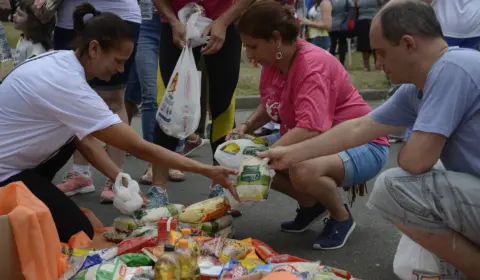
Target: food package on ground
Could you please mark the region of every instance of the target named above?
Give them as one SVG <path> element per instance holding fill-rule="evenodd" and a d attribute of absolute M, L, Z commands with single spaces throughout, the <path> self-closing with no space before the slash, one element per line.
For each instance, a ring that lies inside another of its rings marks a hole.
<path fill-rule="evenodd" d="M 212 221 L 202 223 L 182 224 L 182 226 L 200 229 L 202 231 L 206 233 L 210 236 L 214 236 L 217 232 L 226 228 L 232 225 L 233 221 L 233 217 L 230 215 L 226 215 L 224 216 Z"/>
<path fill-rule="evenodd" d="M 235 235 L 235 230 L 233 225 L 232 225 L 228 227 L 218 231 L 214 234 L 215 237 L 222 236 L 226 236 L 228 238 L 233 238 Z"/>
<path fill-rule="evenodd" d="M 178 219 L 173 217 L 169 217 L 171 218 L 162 218 L 158 221 L 157 225 L 158 237 L 159 242 L 165 243 L 168 241 L 170 234 L 171 231 L 176 231 L 178 227 Z"/>
<path fill-rule="evenodd" d="M 193 224 L 206 222 L 214 220 L 226 215 L 230 207 L 227 200 L 224 196 L 220 196 L 212 198 L 191 205 L 186 208 L 184 212 L 180 214 L 179 219 L 180 222 Z"/>
<path fill-rule="evenodd" d="M 158 236 L 158 230 L 156 225 L 149 225 L 147 226 L 146 226 L 138 228 L 132 232 L 131 233 L 128 237 L 129 238 L 133 238 L 145 236 L 143 237 L 149 237 Z"/>
<path fill-rule="evenodd" d="M 225 280 L 234 279 L 239 277 L 248 275 L 249 272 L 248 269 L 241 265 L 240 262 L 234 259 L 229 259 L 225 264 L 222 270 L 221 275 L 219 279 L 221 280 Z"/>
<path fill-rule="evenodd" d="M 117 243 L 119 243 L 126 239 L 128 235 L 126 232 L 122 232 L 115 229 L 111 229 L 103 233 L 103 235 L 104 239 L 110 242 Z"/>
<path fill-rule="evenodd" d="M 72 279 L 80 273 L 92 267 L 103 263 L 107 261 L 111 260 L 117 256 L 118 251 L 116 247 L 114 247 L 98 251 L 91 251 L 88 255 L 84 257 L 83 261 L 79 267 L 78 262 L 73 269 L 69 271 L 68 275 L 63 275 L 61 279 Z"/>
<path fill-rule="evenodd" d="M 113 222 L 113 225 L 118 231 L 125 232 L 129 233 L 137 228 L 137 226 L 136 222 L 134 218 L 130 216 L 122 216 L 115 218 Z"/>
<path fill-rule="evenodd" d="M 287 254 L 281 254 L 273 256 L 267 258 L 266 262 L 269 263 L 279 263 L 298 262 L 309 262 L 308 260 L 302 259 L 298 257 Z"/>
<path fill-rule="evenodd" d="M 258 148 L 265 147 L 264 145 L 256 143 L 254 141 L 247 139 L 238 139 L 236 140 L 230 140 L 219 146 L 215 152 L 214 157 L 217 162 L 222 166 L 238 170 L 240 167 L 242 162 L 243 156 L 242 156 L 245 149 L 248 148 L 256 147 Z"/>
<path fill-rule="evenodd" d="M 126 275 L 124 280 L 153 280 L 154 278 L 154 270 L 152 266 L 145 266 L 143 267 L 131 267 L 127 268 Z"/>
<path fill-rule="evenodd" d="M 322 273 L 331 273 L 335 274 L 335 275 L 345 279 L 351 279 L 352 276 L 350 272 L 335 268 L 327 266 L 323 266 L 323 264 L 320 268 Z"/>
<path fill-rule="evenodd" d="M 250 271 L 259 266 L 265 265 L 265 263 L 263 261 L 259 260 L 248 260 L 244 259 L 239 261 L 242 266 L 246 268 L 247 268 L 248 271 Z"/>
<path fill-rule="evenodd" d="M 225 242 L 227 238 L 225 236 L 221 236 L 209 240 L 204 242 L 201 247 L 201 252 L 204 254 L 210 255 L 219 258 L 223 248 Z"/>
<path fill-rule="evenodd" d="M 146 247 L 150 247 L 157 246 L 158 244 L 158 236 L 155 236 L 151 237 L 139 237 L 132 239 L 122 241 L 117 247 L 118 248 L 117 255 L 120 256 L 124 254 L 131 253 L 135 253 Z"/>
<path fill-rule="evenodd" d="M 266 262 L 268 262 L 268 259 L 275 256 L 279 255 L 279 254 L 275 252 L 272 248 L 265 243 L 259 240 L 255 239 L 252 240 L 252 245 L 254 246 L 255 250 L 255 251 L 260 258 Z"/>
<path fill-rule="evenodd" d="M 150 258 L 143 254 L 133 253 L 128 253 L 130 254 L 125 254 L 118 257 L 126 266 L 131 267 L 151 266 L 155 264 L 153 262 Z"/>
<path fill-rule="evenodd" d="M 240 260 L 244 258 L 250 250 L 250 246 L 245 242 L 239 240 L 231 239 L 226 239 L 219 257 L 220 262 L 225 263 L 230 259 L 232 258 L 236 260 Z"/>
<path fill-rule="evenodd" d="M 164 253 L 164 247 L 162 246 L 156 246 L 152 247 L 146 247 L 141 249 L 141 252 L 144 254 L 154 262 L 156 263 L 157 262 L 159 257 Z"/>
<path fill-rule="evenodd" d="M 122 280 L 125 278 L 127 267 L 120 259 L 116 258 L 114 260 L 99 264 L 82 271 L 73 279 L 78 280 L 88 280 L 92 279 L 101 280 Z"/>
<path fill-rule="evenodd" d="M 155 208 L 137 211 L 136 214 L 137 224 L 140 226 L 155 224 L 162 218 L 176 217 L 182 213 L 185 209 L 184 205 L 178 204 L 170 204 L 164 207 Z"/>
<path fill-rule="evenodd" d="M 249 274 L 249 275 L 236 278 L 234 279 L 241 280 L 261 280 L 268 275 L 266 272 L 257 272 L 255 273 Z"/>
<path fill-rule="evenodd" d="M 237 177 L 237 181 L 236 190 L 241 201 L 261 201 L 267 199 L 270 191 L 270 188 L 275 172 L 268 167 L 268 159 L 261 159 L 256 156 L 256 152 L 266 150 L 266 148 L 259 148 L 253 147 L 251 148 L 246 148 L 243 152 L 243 159 L 239 170 L 239 174 Z"/>

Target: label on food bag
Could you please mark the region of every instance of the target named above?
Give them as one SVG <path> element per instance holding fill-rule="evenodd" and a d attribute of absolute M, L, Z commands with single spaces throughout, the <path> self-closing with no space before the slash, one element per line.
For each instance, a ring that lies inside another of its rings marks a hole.
<path fill-rule="evenodd" d="M 246 147 L 243 151 L 243 155 L 256 156 L 257 152 L 267 151 L 267 148 L 263 146 L 248 146 L 250 147 Z"/>

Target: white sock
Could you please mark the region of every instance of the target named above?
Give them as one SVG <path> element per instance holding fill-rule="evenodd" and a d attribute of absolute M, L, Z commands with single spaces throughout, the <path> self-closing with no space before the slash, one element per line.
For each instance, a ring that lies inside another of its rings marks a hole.
<path fill-rule="evenodd" d="M 90 169 L 90 165 L 83 165 L 73 164 L 72 170 L 85 177 L 91 177 Z"/>

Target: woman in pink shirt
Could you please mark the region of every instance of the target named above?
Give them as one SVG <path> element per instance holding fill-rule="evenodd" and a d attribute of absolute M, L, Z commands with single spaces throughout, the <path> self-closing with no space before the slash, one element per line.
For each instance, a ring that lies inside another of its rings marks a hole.
<path fill-rule="evenodd" d="M 298 26 L 292 13 L 276 1 L 262 1 L 254 4 L 245 12 L 239 21 L 239 31 L 249 58 L 263 65 L 261 76 L 260 87 L 262 103 L 248 119 L 231 132 L 229 136 L 253 132 L 272 120 L 281 123 L 280 138 L 273 146 L 288 146 L 312 138 L 344 121 L 360 117 L 369 113 L 371 109 L 352 85 L 347 72 L 337 59 L 324 50 L 298 38 Z M 314 242 L 313 249 L 337 249 L 343 246 L 356 226 L 350 212 L 337 192 L 337 187 L 348 187 L 367 182 L 379 172 L 388 159 L 389 144 L 385 136 L 366 145 L 347 150 L 335 155 L 322 157 L 303 162 L 292 168 L 287 173 L 277 172 L 272 185 L 273 188 L 297 200 L 299 204 L 296 217 L 293 221 L 282 223 L 281 230 L 288 232 L 303 232 L 312 223 L 330 212 L 330 218 Z"/>

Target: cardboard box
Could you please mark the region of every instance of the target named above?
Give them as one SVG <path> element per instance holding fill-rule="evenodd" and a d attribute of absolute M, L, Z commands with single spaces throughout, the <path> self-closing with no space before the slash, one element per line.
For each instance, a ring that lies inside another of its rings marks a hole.
<path fill-rule="evenodd" d="M 0 216 L 0 265 L 1 279 L 10 280 L 24 280 L 21 270 L 20 262 L 17 250 L 13 233 L 9 223 L 9 219 L 7 215 L 2 215 L 4 216 Z"/>

